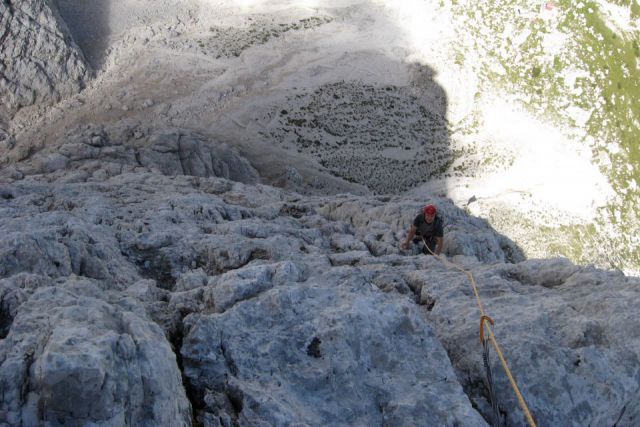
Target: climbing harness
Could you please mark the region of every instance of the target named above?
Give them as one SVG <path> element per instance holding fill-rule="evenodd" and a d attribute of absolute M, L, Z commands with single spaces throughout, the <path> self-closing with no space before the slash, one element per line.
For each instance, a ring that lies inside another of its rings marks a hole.
<path fill-rule="evenodd" d="M 481 316 L 480 325 L 480 339 L 483 345 L 486 350 L 483 356 L 485 367 L 489 366 L 488 353 L 488 345 L 484 341 L 490 341 L 493 346 L 505 372 L 517 398 L 517 399 L 530 427 L 536 427 L 536 424 L 509 368 L 495 336 L 490 326 L 494 324 L 493 320 L 488 316 L 485 313 L 475 280 L 472 273 L 436 254 L 430 249 L 423 236 L 422 238 L 423 242 L 429 253 L 445 264 L 450 266 L 467 275 L 472 286 L 474 292 Z M 497 403 L 493 395 L 491 395 L 491 402 L 495 417 L 497 417 Z M 493 383 L 490 367 L 487 370 L 490 389 L 490 394 L 492 394 Z M 489 338 L 485 340 L 484 332 L 485 328 L 488 333 Z"/>

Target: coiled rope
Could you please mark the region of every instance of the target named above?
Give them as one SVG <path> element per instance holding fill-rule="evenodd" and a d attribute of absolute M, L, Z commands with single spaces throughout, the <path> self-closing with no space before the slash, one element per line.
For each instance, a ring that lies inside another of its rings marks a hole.
<path fill-rule="evenodd" d="M 513 389 L 522 410 L 530 427 L 537 427 L 530 411 L 510 370 L 495 336 L 489 324 L 493 325 L 493 320 L 485 313 L 473 274 L 454 263 L 441 256 L 434 254 L 422 235 L 422 240 L 429 253 L 445 264 L 452 267 L 461 272 L 467 275 L 472 286 L 474 292 L 481 316 L 480 321 L 480 339 L 483 345 L 485 340 L 484 335 L 485 327 L 489 335 L 489 340 L 492 344 Z M 492 406 L 495 404 L 492 400 Z"/>

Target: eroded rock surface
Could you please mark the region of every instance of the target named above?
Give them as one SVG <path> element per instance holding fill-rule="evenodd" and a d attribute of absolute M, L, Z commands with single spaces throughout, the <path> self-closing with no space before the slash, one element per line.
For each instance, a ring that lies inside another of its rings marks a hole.
<path fill-rule="evenodd" d="M 286 147 L 290 147 L 315 159 L 334 174 L 352 182 L 360 183 L 379 193 L 390 193 L 403 191 L 421 184 L 425 179 L 443 173 L 452 162 L 452 157 L 446 119 L 446 96 L 442 90 L 436 93 L 438 100 L 426 109 L 408 87 L 367 85 L 357 82 L 342 82 L 324 85 L 315 89 L 289 96 L 286 101 L 272 111 L 266 120 L 269 124 L 268 129 L 260 132 L 262 136 Z"/>
<path fill-rule="evenodd" d="M 99 182 L 109 177 L 129 172 L 152 171 L 167 175 L 187 175 L 201 177 L 220 177 L 247 183 L 256 183 L 260 181 L 258 173 L 246 159 L 240 155 L 236 149 L 222 143 L 218 143 L 205 135 L 186 129 L 150 129 L 126 120 L 107 128 L 89 125 L 69 132 L 65 137 L 30 156 L 25 154 L 26 160 L 4 169 L 0 174 L 10 179 L 20 179 L 26 175 L 47 175 L 47 179 L 63 182 L 81 182 L 88 181 Z M 23 147 L 17 147 L 14 154 L 18 158 L 22 157 L 19 150 Z"/>
<path fill-rule="evenodd" d="M 638 297 L 640 281 L 616 273 L 599 271 L 590 267 L 578 267 L 563 259 L 552 260 L 532 260 L 516 264 L 476 265 L 472 269 L 488 312 L 496 323 L 493 329 L 498 337 L 506 357 L 519 382 L 520 387 L 535 415 L 540 425 L 602 425 L 617 421 L 628 409 L 637 407 L 637 393 L 640 382 L 638 320 L 630 314 L 630 302 Z M 473 401 L 478 402 L 481 411 L 488 416 L 492 411 L 480 397 L 485 391 L 477 332 L 469 328 L 469 320 L 478 318 L 478 309 L 472 301 L 471 288 L 464 273 L 453 273 L 447 282 L 432 280 L 436 272 L 416 271 L 408 274 L 409 285 L 419 293 L 421 302 L 434 304 L 428 316 L 449 355 L 458 375 Z M 508 425 L 525 425 L 526 421 L 519 410 L 511 411 L 505 409 L 519 407 L 506 377 L 499 366 L 493 349 L 494 371 L 500 370 L 497 380 L 497 396 L 506 415 Z M 439 264 L 436 269 L 447 271 Z"/>
<path fill-rule="evenodd" d="M 432 38 L 412 40 L 406 16 L 388 16 L 389 4 L 345 1 L 311 8 L 281 2 L 239 6 L 234 2 L 159 0 L 106 2 L 55 0 L 90 62 L 103 71 L 88 92 L 50 109 L 23 107 L 52 104 L 83 89 L 92 73 L 51 0 L 0 0 L 0 421 L 0 425 L 211 426 L 421 425 L 478 426 L 493 423 L 478 337 L 479 312 L 466 274 L 414 246 L 405 252 L 398 249 L 414 216 L 425 203 L 435 203 L 445 223 L 445 257 L 472 272 L 504 353 L 538 425 L 638 425 L 640 421 L 640 329 L 634 302 L 639 300 L 640 281 L 618 273 L 576 266 L 565 260 L 526 260 L 520 248 L 481 219 L 471 217 L 448 199 L 415 189 L 413 195 L 379 196 L 334 195 L 342 191 L 395 194 L 439 177 L 500 169 L 515 154 L 500 145 L 482 153 L 451 136 L 476 139 L 479 88 L 470 67 L 460 75 L 451 67 L 427 65 L 438 51 L 414 49 L 447 39 L 439 18 L 417 19 L 421 36 L 433 30 Z M 526 425 L 503 371 L 491 355 L 501 423 Z M 452 15 L 426 7 L 449 22 Z M 293 193 L 261 182 L 281 183 Z M 455 64 L 470 62 L 456 52 Z M 469 93 L 458 93 L 456 86 L 469 86 Z"/>
<path fill-rule="evenodd" d="M 65 24 L 60 17 L 54 5 L 48 0 L 2 0 L 0 4 L 0 119 L 10 117 L 22 107 L 38 104 L 50 105 L 67 96 L 77 93 L 84 88 L 91 75 L 91 71 L 81 51 L 73 41 Z"/>
<path fill-rule="evenodd" d="M 454 375 L 445 352 L 418 307 L 411 300 L 382 292 L 370 282 L 369 275 L 348 267 L 341 267 L 302 283 L 297 283 L 299 277 L 290 274 L 281 285 L 267 289 L 254 285 L 255 290 L 263 290 L 260 295 L 230 308 L 221 314 L 191 315 L 186 320 L 187 332 L 182 349 L 185 373 L 197 397 L 195 401 L 206 424 L 217 425 L 219 421 L 250 425 L 287 425 L 303 422 L 309 425 L 405 425 L 429 420 L 432 425 L 487 425 L 471 406 Z"/>
<path fill-rule="evenodd" d="M 0 383 L 3 398 L 0 404 L 0 420 L 6 425 L 37 425 L 51 423 L 58 425 L 190 425 L 191 409 L 185 394 L 175 356 L 158 325 L 150 321 L 141 303 L 122 294 L 113 294 L 94 281 L 74 276 L 56 280 L 49 277 L 22 273 L 3 280 L 3 306 L 12 293 L 19 295 L 17 301 L 23 300 L 14 316 L 9 333 L 0 343 L 1 364 Z"/>
<path fill-rule="evenodd" d="M 640 341 L 635 334 L 633 303 L 640 292 L 639 281 L 614 273 L 576 266 L 564 260 L 525 261 L 519 249 L 505 237 L 496 234 L 485 221 L 470 217 L 444 198 L 334 196 L 309 197 L 258 184 L 246 184 L 212 176 L 164 175 L 156 168 L 137 171 L 122 172 L 102 182 L 64 182 L 73 171 L 30 175 L 2 186 L 0 193 L 0 230 L 5 237 L 1 243 L 0 346 L 3 399 L 0 416 L 9 425 L 37 423 L 56 418 L 71 424 L 89 420 L 110 425 L 138 424 L 265 425 L 345 425 L 386 423 L 390 425 L 484 425 L 492 416 L 483 376 L 478 329 L 479 315 L 466 275 L 413 248 L 403 254 L 398 248 L 415 213 L 425 202 L 435 202 L 445 222 L 445 256 L 475 273 L 487 312 L 496 322 L 495 331 L 527 401 L 539 425 L 635 424 L 640 380 Z M 494 355 L 493 368 L 502 415 L 512 425 L 525 425 L 522 414 Z M 174 153 L 158 151 L 159 163 L 172 161 Z M 61 390 L 74 399 L 63 400 Z"/>

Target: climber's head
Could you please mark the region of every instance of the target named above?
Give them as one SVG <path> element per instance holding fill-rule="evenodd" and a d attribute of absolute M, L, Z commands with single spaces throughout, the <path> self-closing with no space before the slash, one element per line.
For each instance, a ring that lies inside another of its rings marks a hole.
<path fill-rule="evenodd" d="M 427 223 L 431 223 L 435 219 L 436 213 L 436 208 L 433 204 L 428 204 L 423 208 L 423 212 L 425 220 Z"/>

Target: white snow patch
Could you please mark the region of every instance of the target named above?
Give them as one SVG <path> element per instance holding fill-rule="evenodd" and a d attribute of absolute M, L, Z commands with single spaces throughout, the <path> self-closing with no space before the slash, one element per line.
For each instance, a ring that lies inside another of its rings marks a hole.
<path fill-rule="evenodd" d="M 598 6 L 604 19 L 606 20 L 609 27 L 621 33 L 626 32 L 631 32 L 640 30 L 640 23 L 639 23 L 631 19 L 631 10 L 630 6 L 620 6 L 604 0 L 597 0 Z"/>
<path fill-rule="evenodd" d="M 587 122 L 590 119 L 592 112 L 579 107 L 575 105 L 571 105 L 565 109 L 566 114 L 574 121 L 576 126 L 583 129 Z"/>
<path fill-rule="evenodd" d="M 545 34 L 542 42 L 543 48 L 546 54 L 552 56 L 552 57 L 561 53 L 568 39 L 567 35 L 559 31 L 556 31 Z"/>
<path fill-rule="evenodd" d="M 464 201 L 475 195 L 477 199 L 490 199 L 498 203 L 505 202 L 524 214 L 551 209 L 558 213 L 558 222 L 581 220 L 590 222 L 596 215 L 596 208 L 603 206 L 614 193 L 607 179 L 593 161 L 589 147 L 567 139 L 558 129 L 533 117 L 508 101 L 483 99 L 480 110 L 484 112 L 484 121 L 479 140 L 486 139 L 492 149 L 509 153 L 516 160 L 503 170 L 470 180 L 451 180 L 448 184 L 447 193 L 455 200 Z"/>

